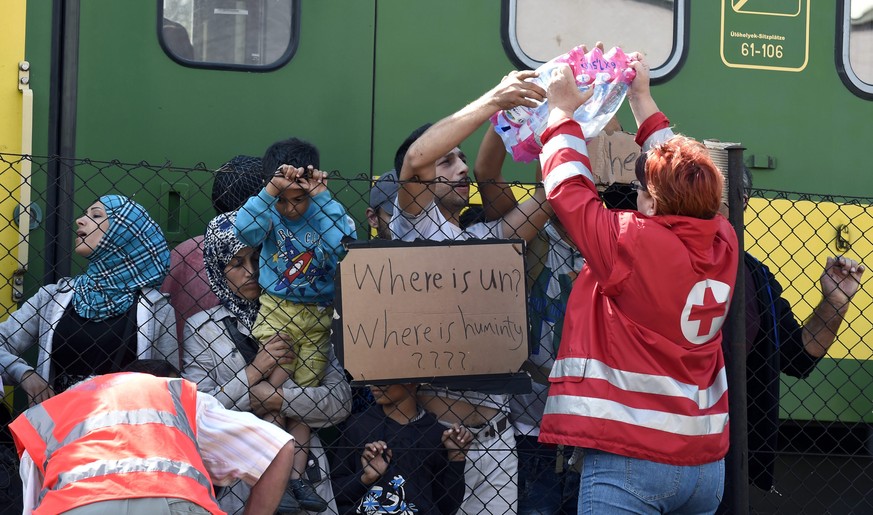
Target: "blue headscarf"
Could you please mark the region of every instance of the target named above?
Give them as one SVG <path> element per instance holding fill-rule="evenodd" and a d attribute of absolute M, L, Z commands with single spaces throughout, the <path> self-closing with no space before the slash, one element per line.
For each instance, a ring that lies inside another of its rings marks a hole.
<path fill-rule="evenodd" d="M 131 308 L 139 290 L 145 287 L 159 287 L 168 272 L 170 257 L 168 245 L 159 226 L 139 204 L 121 195 L 106 195 L 99 198 L 106 212 L 110 228 L 88 258 L 89 264 L 84 274 L 73 279 L 73 306 L 81 317 L 94 321 L 99 321 L 125 313 Z"/>

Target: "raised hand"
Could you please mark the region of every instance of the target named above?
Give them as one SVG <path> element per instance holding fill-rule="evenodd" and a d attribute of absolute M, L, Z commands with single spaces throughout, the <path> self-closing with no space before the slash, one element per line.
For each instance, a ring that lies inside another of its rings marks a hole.
<path fill-rule="evenodd" d="M 595 45 L 595 47 L 600 49 L 601 52 L 605 51 L 603 42 L 601 41 L 597 41 Z M 584 52 L 586 55 L 589 51 L 587 45 L 583 44 L 580 45 L 583 54 Z"/>
<path fill-rule="evenodd" d="M 451 427 L 445 430 L 442 435 L 442 443 L 449 453 L 449 459 L 452 461 L 461 461 L 465 459 L 466 453 L 473 440 L 473 434 L 466 427 L 456 423 Z"/>
<path fill-rule="evenodd" d="M 305 190 L 309 192 L 309 195 L 314 197 L 327 189 L 328 173 L 317 169 L 310 165 L 302 175 L 298 178 L 298 182 Z"/>
<path fill-rule="evenodd" d="M 634 70 L 636 75 L 629 88 L 628 92 L 628 96 L 632 98 L 640 96 L 650 95 L 650 75 L 649 66 L 643 55 L 638 52 L 632 52 L 628 54 L 628 66 Z"/>
<path fill-rule="evenodd" d="M 577 108 L 587 101 L 593 94 L 593 88 L 589 88 L 584 92 L 579 90 L 572 72 L 569 65 L 565 64 L 561 64 L 553 70 L 551 75 L 547 93 L 550 115 L 553 112 L 558 111 L 564 115 L 571 117 Z"/>
<path fill-rule="evenodd" d="M 377 481 L 385 474 L 392 458 L 392 452 L 384 441 L 376 441 L 366 444 L 361 457 L 361 462 L 363 469 L 361 480 L 364 484 L 371 485 Z"/>
<path fill-rule="evenodd" d="M 525 71 L 514 71 L 505 76 L 498 85 L 493 88 L 490 93 L 490 101 L 500 109 L 505 110 L 511 109 L 519 106 L 536 107 L 546 98 L 546 92 L 540 86 L 528 80 L 537 77 L 537 71 L 527 70 Z"/>
<path fill-rule="evenodd" d="M 290 188 L 302 188 L 297 184 L 296 177 L 298 173 L 303 173 L 303 169 L 293 167 L 289 165 L 282 165 L 276 171 L 270 181 L 266 186 L 266 190 L 268 194 L 274 197 L 278 197 L 286 190 Z"/>
<path fill-rule="evenodd" d="M 628 90 L 628 100 L 638 128 L 652 115 L 659 111 L 651 93 L 650 82 L 649 66 L 642 53 L 636 52 L 632 52 L 628 54 L 628 64 L 635 72 L 635 77 Z"/>
<path fill-rule="evenodd" d="M 866 268 L 856 261 L 842 256 L 838 257 L 828 257 L 820 281 L 823 296 L 833 307 L 838 309 L 848 304 L 860 288 L 861 278 Z"/>

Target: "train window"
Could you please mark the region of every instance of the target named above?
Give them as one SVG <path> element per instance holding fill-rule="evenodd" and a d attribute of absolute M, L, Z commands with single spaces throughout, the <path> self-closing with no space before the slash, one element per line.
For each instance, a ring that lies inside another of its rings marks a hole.
<path fill-rule="evenodd" d="M 265 71 L 277 68 L 288 62 L 296 49 L 299 23 L 299 0 L 159 0 L 158 32 L 161 45 L 167 54 L 179 63 L 188 66 L 225 69 L 239 69 L 253 71 Z"/>
<path fill-rule="evenodd" d="M 616 0 L 606 3 L 596 0 L 550 0 L 548 9 L 543 9 L 541 0 L 503 0 L 502 35 L 504 48 L 518 67 L 533 68 L 581 43 L 592 46 L 597 38 L 602 40 L 607 48 L 618 46 L 627 51 L 641 51 L 646 55 L 652 69 L 653 82 L 663 80 L 677 70 L 684 56 L 687 37 L 687 0 Z"/>
<path fill-rule="evenodd" d="M 837 57 L 838 69 L 843 80 L 855 93 L 866 98 L 873 98 L 873 0 L 843 0 L 838 20 L 843 26 L 838 28 L 837 32 L 841 40 L 837 46 Z"/>

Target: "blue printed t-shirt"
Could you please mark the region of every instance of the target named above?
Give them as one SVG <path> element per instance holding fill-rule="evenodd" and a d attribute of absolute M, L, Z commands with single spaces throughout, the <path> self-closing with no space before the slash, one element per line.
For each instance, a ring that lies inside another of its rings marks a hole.
<path fill-rule="evenodd" d="M 245 244 L 252 247 L 262 246 L 259 261 L 260 272 L 259 283 L 266 292 L 276 297 L 299 303 L 332 304 L 334 296 L 334 278 L 338 262 L 344 252 L 342 241 L 345 237 L 356 238 L 355 224 L 342 205 L 331 197 L 329 192 L 325 191 L 311 198 L 310 204 L 303 216 L 296 220 L 290 220 L 280 215 L 275 206 L 278 199 L 262 189 L 258 195 L 251 197 L 238 212 L 235 224 L 236 236 Z"/>

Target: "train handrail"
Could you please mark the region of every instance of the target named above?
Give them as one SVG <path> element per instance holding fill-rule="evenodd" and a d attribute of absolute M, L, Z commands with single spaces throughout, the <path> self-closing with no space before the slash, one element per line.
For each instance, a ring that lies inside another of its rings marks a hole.
<path fill-rule="evenodd" d="M 24 291 L 24 276 L 27 271 L 29 259 L 29 236 L 30 230 L 32 147 L 33 117 L 33 92 L 30 88 L 29 83 L 30 64 L 26 61 L 19 62 L 18 87 L 22 94 L 22 109 L 21 150 L 22 158 L 20 166 L 21 181 L 19 191 L 20 212 L 18 221 L 19 239 L 17 251 L 17 258 L 19 266 L 13 274 L 12 288 L 12 297 L 15 302 L 23 301 Z"/>

